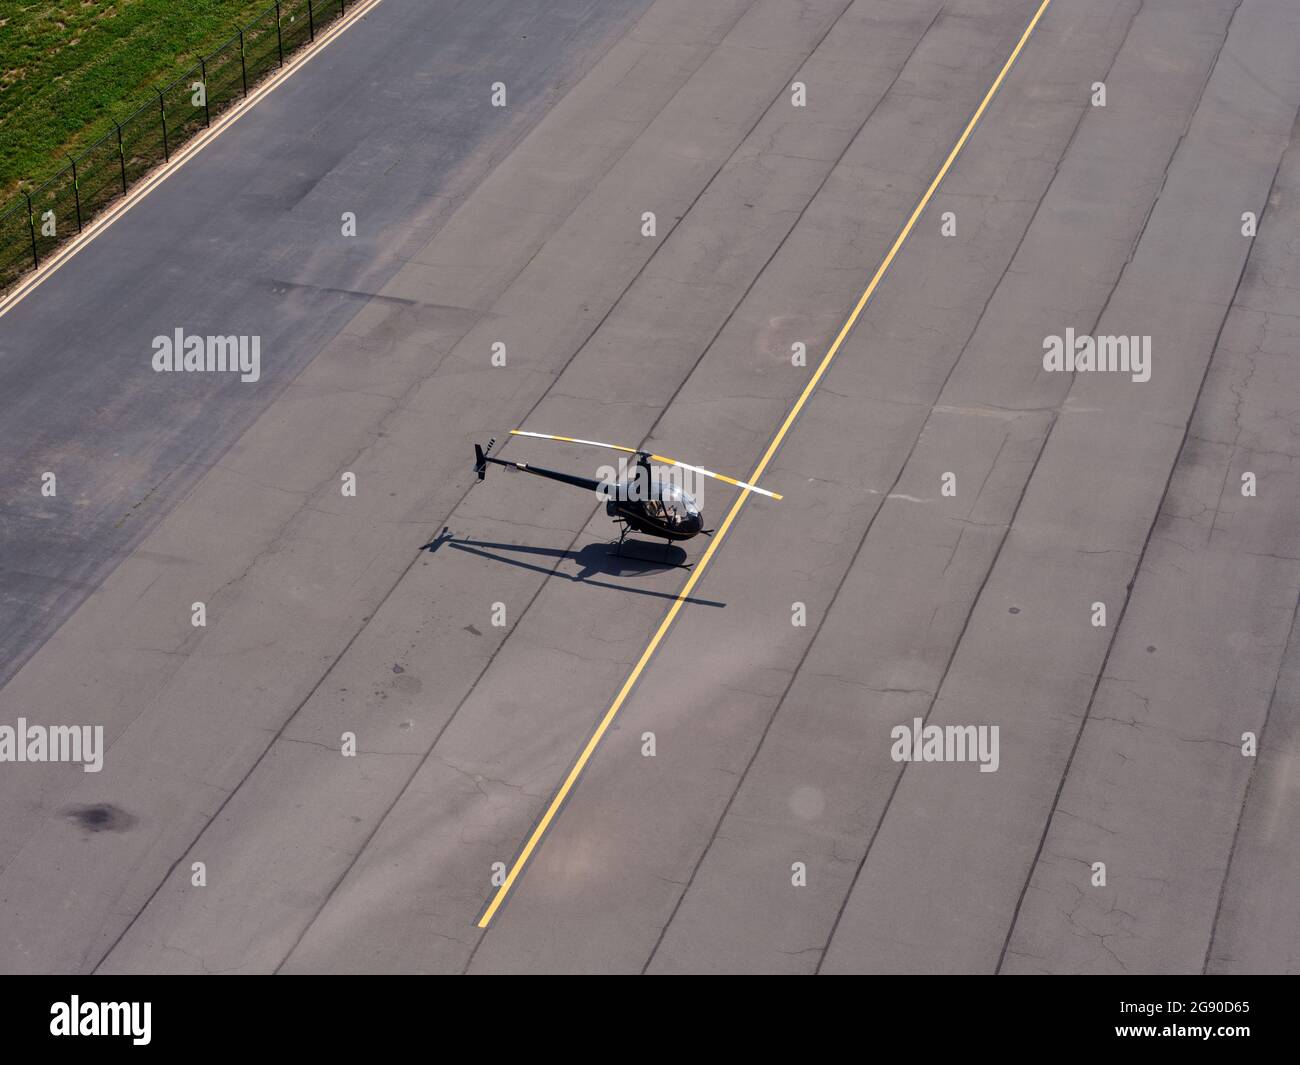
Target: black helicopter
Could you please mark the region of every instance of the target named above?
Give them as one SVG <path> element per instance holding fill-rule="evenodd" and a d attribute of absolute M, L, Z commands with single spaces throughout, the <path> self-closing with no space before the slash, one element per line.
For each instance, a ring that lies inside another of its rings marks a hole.
<path fill-rule="evenodd" d="M 677 485 L 656 476 L 650 463 L 672 466 L 722 481 L 780 501 L 781 495 L 700 467 L 634 448 L 562 436 L 512 429 L 511 435 L 594 446 L 635 455 L 635 472 L 617 483 L 580 476 L 523 463 L 504 460 L 489 455 L 496 439 L 490 441 L 486 449 L 475 444 L 475 471 L 480 481 L 484 480 L 488 463 L 519 470 L 592 491 L 605 499 L 606 513 L 622 527 L 617 547 L 620 551 L 630 530 L 672 542 L 688 540 L 700 533 L 711 535 L 712 530 L 704 529 L 701 509 L 691 495 Z"/>

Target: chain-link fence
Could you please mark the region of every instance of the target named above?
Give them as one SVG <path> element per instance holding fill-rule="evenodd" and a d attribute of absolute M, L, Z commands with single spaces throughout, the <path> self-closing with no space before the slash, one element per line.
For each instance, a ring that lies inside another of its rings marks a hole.
<path fill-rule="evenodd" d="M 349 0 L 280 0 L 245 26 L 237 27 L 235 35 L 170 84 L 156 90 L 153 98 L 116 124 L 111 132 L 68 161 L 68 165 L 40 186 L 22 189 L 16 199 L 0 209 L 0 293 L 12 286 L 23 273 L 40 265 L 151 169 L 167 160 L 191 137 L 249 92 L 261 78 L 282 66 L 287 54 L 316 38 L 323 28 L 346 13 Z"/>

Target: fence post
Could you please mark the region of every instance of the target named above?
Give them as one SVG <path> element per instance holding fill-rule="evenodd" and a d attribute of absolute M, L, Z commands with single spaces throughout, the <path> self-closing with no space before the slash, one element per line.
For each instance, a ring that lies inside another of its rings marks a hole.
<path fill-rule="evenodd" d="M 119 159 L 121 170 L 121 177 L 123 194 L 125 195 L 127 191 L 127 184 L 122 133 L 120 123 L 114 122 L 117 131 L 117 135 L 119 151 Z"/>
<path fill-rule="evenodd" d="M 310 41 L 314 43 L 314 16 L 312 0 L 307 0 L 307 4 L 309 17 L 309 25 Z"/>
<path fill-rule="evenodd" d="M 162 132 L 165 162 L 169 161 L 169 150 L 165 109 L 165 105 L 161 89 L 157 90 L 159 99 L 160 109 L 160 117 Z"/>
<path fill-rule="evenodd" d="M 25 197 L 28 209 L 29 223 L 29 230 L 31 241 L 31 247 L 34 263 L 34 268 L 39 268 L 39 260 L 37 250 L 34 222 L 33 209 L 29 193 L 24 192 Z"/>
<path fill-rule="evenodd" d="M 205 57 L 200 57 L 200 61 L 203 91 L 205 112 L 205 126 L 210 128 L 210 107 L 207 90 L 206 62 Z"/>
<path fill-rule="evenodd" d="M 75 159 L 69 155 L 74 189 L 74 198 L 76 206 L 76 212 L 79 234 L 82 230 L 82 221 L 81 208 L 79 196 L 79 184 Z"/>
<path fill-rule="evenodd" d="M 247 79 L 244 49 L 244 36 L 242 27 L 237 27 L 239 39 L 239 46 L 241 62 L 241 73 L 244 97 L 247 98 Z"/>
<path fill-rule="evenodd" d="M 280 16 L 281 18 L 280 5 L 280 0 L 276 0 L 275 6 L 276 12 L 277 45 L 279 57 L 279 65 L 282 69 L 284 61 Z"/>

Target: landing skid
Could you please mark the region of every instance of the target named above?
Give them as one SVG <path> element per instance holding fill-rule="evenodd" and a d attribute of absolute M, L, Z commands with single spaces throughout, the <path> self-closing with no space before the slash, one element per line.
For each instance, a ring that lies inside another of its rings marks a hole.
<path fill-rule="evenodd" d="M 625 555 L 623 550 L 629 530 L 628 526 L 624 522 L 621 527 L 620 536 L 612 553 L 620 557 L 626 557 L 641 561 L 653 562 L 660 561 L 668 568 L 692 569 L 693 563 L 668 563 L 667 558 L 667 553 L 672 547 L 674 543 L 670 540 L 666 540 L 662 560 L 658 560 L 639 555 Z"/>

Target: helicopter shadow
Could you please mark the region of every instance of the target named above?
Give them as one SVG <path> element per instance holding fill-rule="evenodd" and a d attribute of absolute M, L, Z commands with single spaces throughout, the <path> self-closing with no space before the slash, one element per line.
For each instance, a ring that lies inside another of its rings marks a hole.
<path fill-rule="evenodd" d="M 628 553 L 628 548 L 636 546 L 641 541 L 629 541 L 624 544 L 624 553 L 617 554 L 609 543 L 591 543 L 576 551 L 454 538 L 445 527 L 441 533 L 420 549 L 434 553 L 444 544 L 452 548 L 550 577 L 557 577 L 588 585 L 669 600 L 678 600 L 677 594 L 633 587 L 627 584 L 595 579 L 600 575 L 625 578 L 689 567 L 684 564 L 686 553 L 676 545 L 658 550 L 658 556 Z M 681 601 L 692 605 L 725 608 L 726 603 L 687 596 Z M 562 572 L 557 565 L 565 560 L 571 560 L 580 567 L 576 574 Z M 555 567 L 534 563 L 513 555 L 556 560 Z"/>

